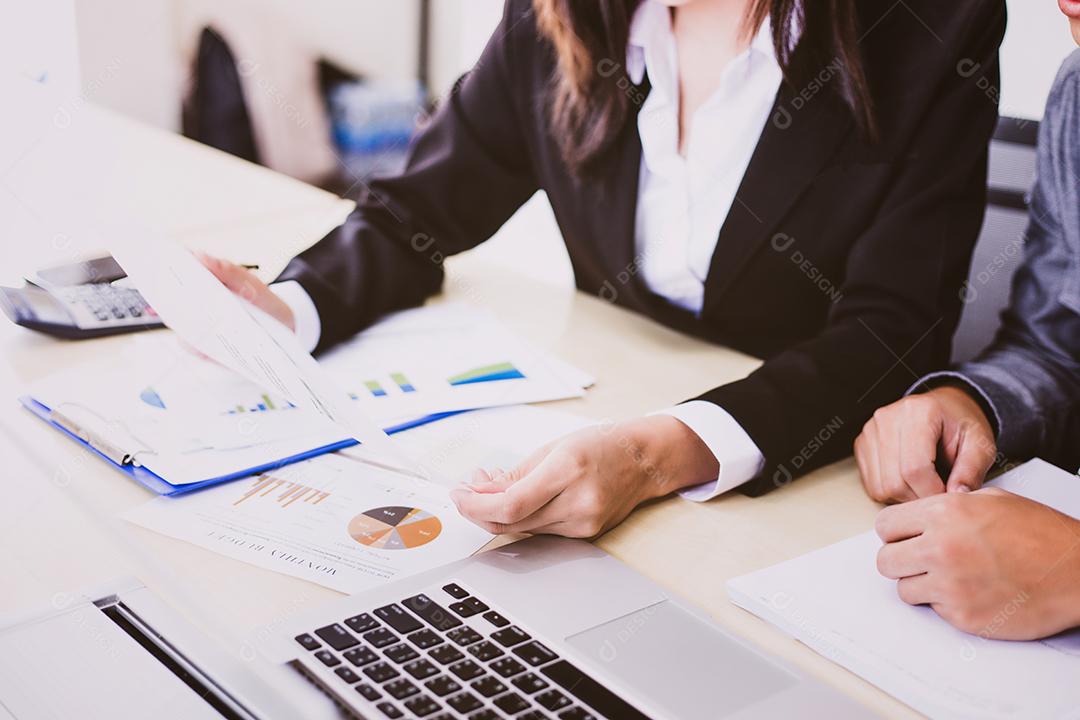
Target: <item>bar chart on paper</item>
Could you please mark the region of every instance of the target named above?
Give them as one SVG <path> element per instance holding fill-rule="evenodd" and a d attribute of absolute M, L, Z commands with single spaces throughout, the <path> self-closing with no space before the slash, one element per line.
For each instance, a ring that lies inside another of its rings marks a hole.
<path fill-rule="evenodd" d="M 219 414 L 233 415 L 244 413 L 267 412 L 294 409 L 295 405 L 280 398 L 276 399 L 264 392 L 259 392 L 258 388 L 250 385 L 241 379 L 237 379 L 224 395 L 217 393 L 212 394 L 220 401 Z M 153 386 L 148 386 L 139 392 L 139 399 L 146 405 L 160 409 L 167 409 L 171 403 L 167 404 L 163 393 Z"/>
<path fill-rule="evenodd" d="M 419 508 L 396 506 L 389 506 L 368 510 L 356 516 L 349 522 L 348 531 L 351 537 L 358 542 L 370 547 L 388 550 L 398 550 L 414 548 L 424 545 L 436 539 L 442 531 L 442 524 L 439 518 Z"/>
<path fill-rule="evenodd" d="M 124 515 L 127 519 L 139 525 L 261 567 L 312 581 L 351 594 L 466 557 L 480 548 L 492 537 L 457 513 L 445 488 L 371 464 L 358 452 L 342 451 L 285 467 L 261 477 L 214 486 L 175 498 L 158 498 Z"/>
<path fill-rule="evenodd" d="M 425 373 L 426 381 L 421 387 L 411 381 L 409 374 L 398 371 L 387 373 L 384 378 L 362 380 L 363 390 L 354 390 L 349 392 L 349 396 L 356 401 L 363 392 L 375 398 L 382 398 L 401 393 L 408 394 L 431 390 L 444 391 L 448 388 L 512 380 L 527 380 L 526 375 L 511 362 L 503 361 L 469 369 L 445 378 L 432 378 L 429 373 Z"/>
<path fill-rule="evenodd" d="M 251 487 L 238 499 L 231 504 L 235 507 L 253 499 L 257 500 L 262 499 L 276 503 L 283 508 L 287 508 L 294 503 L 299 502 L 311 505 L 317 505 L 330 497 L 331 493 L 297 483 L 266 475 L 255 480 Z"/>

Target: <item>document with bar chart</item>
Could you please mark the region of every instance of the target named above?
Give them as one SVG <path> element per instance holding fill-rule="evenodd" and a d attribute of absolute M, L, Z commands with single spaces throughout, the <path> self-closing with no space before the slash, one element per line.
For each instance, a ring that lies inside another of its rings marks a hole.
<path fill-rule="evenodd" d="M 445 488 L 368 463 L 357 452 L 345 451 L 284 467 L 278 471 L 181 496 L 158 498 L 128 513 L 124 518 L 138 525 L 264 568 L 298 577 L 344 592 L 352 593 L 463 558 L 479 549 L 492 537 L 459 515 Z"/>
<path fill-rule="evenodd" d="M 386 424 L 426 414 L 555 400 L 581 396 L 593 380 L 587 374 L 536 348 L 507 330 L 491 313 L 463 304 L 447 304 L 405 311 L 392 315 L 319 359 L 321 364 L 354 399 L 363 403 L 366 412 Z"/>

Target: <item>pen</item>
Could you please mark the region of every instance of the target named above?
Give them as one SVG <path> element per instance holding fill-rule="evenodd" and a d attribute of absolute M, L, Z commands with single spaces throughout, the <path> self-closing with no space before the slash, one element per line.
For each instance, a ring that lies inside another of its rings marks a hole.
<path fill-rule="evenodd" d="M 133 464 L 134 456 L 101 437 L 86 430 L 58 411 L 54 409 L 49 412 L 49 419 L 81 440 L 116 464 L 121 466 Z"/>

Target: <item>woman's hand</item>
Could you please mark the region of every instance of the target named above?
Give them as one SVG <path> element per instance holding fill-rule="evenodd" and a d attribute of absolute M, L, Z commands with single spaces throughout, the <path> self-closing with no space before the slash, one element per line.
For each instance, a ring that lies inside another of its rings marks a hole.
<path fill-rule="evenodd" d="M 264 283 L 249 270 L 236 264 L 201 253 L 195 255 L 204 266 L 208 269 L 232 292 L 268 314 L 295 332 L 295 319 L 291 308 L 282 300 Z"/>
<path fill-rule="evenodd" d="M 670 416 L 660 415 L 582 429 L 541 448 L 517 467 L 506 472 L 477 470 L 470 483 L 452 492 L 452 497 L 462 515 L 495 534 L 517 532 L 556 534 L 572 537 L 593 537 L 621 522 L 638 504 L 684 487 L 716 479 L 720 466 L 704 442 L 682 422 Z"/>
<path fill-rule="evenodd" d="M 909 604 L 927 604 L 954 627 L 986 638 L 1025 640 L 1045 637 L 1080 624 L 1080 522 L 1047 506 L 995 488 L 985 488 L 971 493 L 939 495 L 884 509 L 877 517 L 876 530 L 885 544 L 879 552 L 877 566 L 882 575 L 898 580 L 897 592 Z"/>

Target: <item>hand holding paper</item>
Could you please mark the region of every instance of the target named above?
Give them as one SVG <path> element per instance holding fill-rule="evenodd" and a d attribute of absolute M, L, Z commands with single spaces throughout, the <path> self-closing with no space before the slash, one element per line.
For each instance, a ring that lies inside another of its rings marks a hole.
<path fill-rule="evenodd" d="M 236 297 L 186 250 L 174 242 L 147 232 L 118 231 L 111 235 L 109 245 L 111 253 L 165 323 L 187 342 L 209 357 L 298 406 L 310 408 L 340 427 L 371 451 L 393 459 L 411 469 L 413 464 L 393 446 L 385 432 L 367 417 L 359 403 L 352 402 L 336 386 L 286 327 L 260 310 Z"/>

